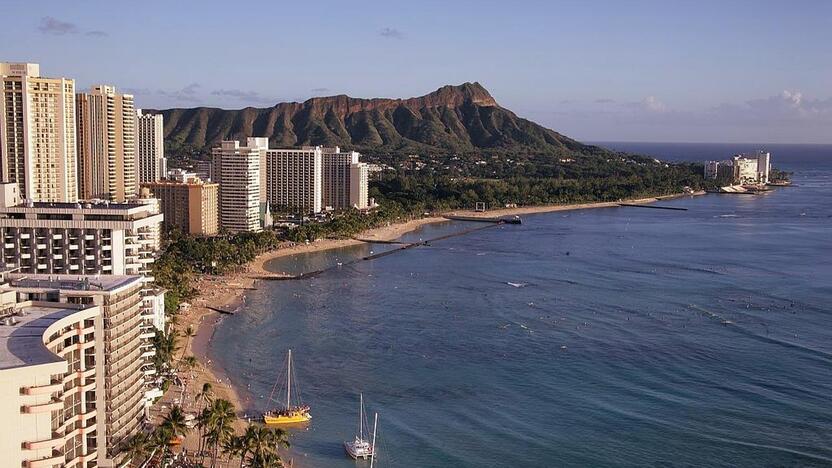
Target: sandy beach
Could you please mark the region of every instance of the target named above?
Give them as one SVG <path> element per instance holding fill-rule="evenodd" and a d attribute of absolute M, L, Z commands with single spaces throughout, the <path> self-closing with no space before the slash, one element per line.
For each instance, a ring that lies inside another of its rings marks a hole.
<path fill-rule="evenodd" d="M 230 310 L 238 309 L 243 302 L 246 291 L 256 288 L 257 276 L 273 274 L 264 267 L 271 260 L 281 257 L 340 248 L 361 243 L 354 239 L 322 239 L 308 244 L 287 244 L 276 250 L 261 255 L 238 272 L 221 276 L 202 276 L 196 283 L 197 295 L 188 307 L 179 314 L 175 329 L 181 333 L 189 327 L 196 333 L 192 339 L 180 338 L 183 349 L 179 350 L 180 355 L 194 355 L 199 362 L 195 368 L 182 377 L 186 388 L 172 387 L 154 407 L 154 414 L 162 414 L 172 404 L 181 404 L 186 411 L 195 412 L 201 408 L 194 398 L 206 382 L 213 386 L 214 397 L 229 400 L 238 409 L 240 431 L 245 426 L 246 410 L 252 402 L 244 401 L 232 382 L 222 370 L 212 362 L 208 352 L 212 338 L 223 315 L 205 306 Z M 576 204 L 516 207 L 477 212 L 461 210 L 447 213 L 449 215 L 495 217 L 585 209 L 615 207 L 620 201 Z M 386 241 L 393 240 L 424 225 L 449 221 L 441 216 L 432 216 L 371 229 L 354 237 L 361 239 L 369 239 Z M 704 192 L 626 200 L 627 203 L 649 203 L 674 198 L 704 194 Z M 192 431 L 183 444 L 185 450 L 196 451 L 199 443 L 196 431 Z"/>

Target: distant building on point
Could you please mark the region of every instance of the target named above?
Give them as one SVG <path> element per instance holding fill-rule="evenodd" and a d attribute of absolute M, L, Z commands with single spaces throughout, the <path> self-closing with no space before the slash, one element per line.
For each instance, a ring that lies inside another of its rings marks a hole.
<path fill-rule="evenodd" d="M 730 185 L 763 185 L 769 183 L 771 167 L 771 156 L 769 152 L 761 151 L 753 153 L 736 154 L 731 160 L 715 161 L 709 161 L 705 163 L 704 172 L 704 178 L 711 180 L 724 180 Z"/>

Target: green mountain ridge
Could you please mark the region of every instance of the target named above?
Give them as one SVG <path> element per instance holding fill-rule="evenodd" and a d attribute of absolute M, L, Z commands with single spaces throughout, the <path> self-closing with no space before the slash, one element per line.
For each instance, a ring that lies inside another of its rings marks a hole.
<path fill-rule="evenodd" d="M 311 98 L 303 102 L 280 103 L 268 108 L 249 107 L 237 110 L 203 107 L 154 110 L 164 116 L 165 139 L 173 151 L 185 147 L 204 153 L 224 139 L 244 139 L 250 136 L 264 136 L 270 138 L 270 147 L 291 147 L 305 145 L 335 145 L 367 152 L 407 152 L 466 153 L 487 151 L 532 154 L 559 154 L 577 152 L 595 152 L 598 148 L 580 143 L 559 133 L 523 118 L 500 106 L 483 86 L 475 82 L 454 86 L 448 85 L 424 96 L 405 99 L 375 98 L 354 98 L 344 95 Z"/>

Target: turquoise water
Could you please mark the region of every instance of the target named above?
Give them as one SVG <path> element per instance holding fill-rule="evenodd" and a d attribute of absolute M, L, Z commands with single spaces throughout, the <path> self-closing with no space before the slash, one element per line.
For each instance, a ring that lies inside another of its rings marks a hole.
<path fill-rule="evenodd" d="M 488 229 L 336 269 L 309 280 L 266 283 L 249 295 L 243 313 L 224 319 L 210 351 L 244 390 L 251 410 L 262 410 L 288 348 L 293 348 L 304 401 L 312 405 L 314 418 L 308 429 L 294 431 L 294 463 L 313 467 L 347 467 L 357 464 L 345 457 L 341 443 L 354 432 L 358 392 L 363 392 L 369 410 L 380 412 L 381 466 L 832 466 L 832 165 L 785 160 L 779 165 L 795 170 L 796 186 L 757 197 L 712 195 L 664 202 L 689 211 L 613 208 L 525 216 L 523 225 Z M 270 265 L 277 270 L 318 268 L 384 248 L 361 245 L 348 251 L 313 254 Z M 443 223 L 410 235 L 428 238 L 469 227 L 462 223 Z"/>

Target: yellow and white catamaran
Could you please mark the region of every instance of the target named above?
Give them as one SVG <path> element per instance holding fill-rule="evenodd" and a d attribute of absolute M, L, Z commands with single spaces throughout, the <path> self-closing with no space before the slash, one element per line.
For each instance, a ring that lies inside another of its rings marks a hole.
<path fill-rule="evenodd" d="M 290 348 L 288 352 L 287 367 L 287 386 L 285 406 L 280 408 L 267 411 L 263 416 L 264 423 L 268 425 L 294 424 L 307 422 L 311 420 L 310 407 L 301 403 L 298 397 L 298 401 L 293 404 L 292 397 L 293 374 L 292 361 L 292 352 Z M 273 402 L 273 397 L 278 383 L 276 382 L 268 401 Z M 296 396 L 300 392 L 295 392 Z"/>

